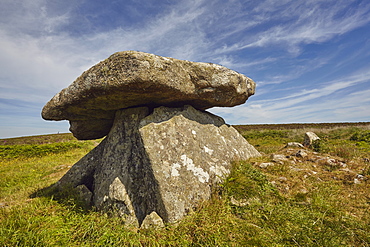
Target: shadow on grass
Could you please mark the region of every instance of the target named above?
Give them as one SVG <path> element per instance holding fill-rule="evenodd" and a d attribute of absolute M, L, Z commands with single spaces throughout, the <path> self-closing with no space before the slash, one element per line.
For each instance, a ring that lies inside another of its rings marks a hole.
<path fill-rule="evenodd" d="M 79 190 L 70 186 L 63 187 L 63 189 L 58 188 L 55 183 L 49 186 L 38 190 L 31 194 L 30 198 L 44 197 L 57 202 L 67 208 L 76 212 L 83 213 L 87 213 L 94 209 L 90 203 L 83 199 Z"/>

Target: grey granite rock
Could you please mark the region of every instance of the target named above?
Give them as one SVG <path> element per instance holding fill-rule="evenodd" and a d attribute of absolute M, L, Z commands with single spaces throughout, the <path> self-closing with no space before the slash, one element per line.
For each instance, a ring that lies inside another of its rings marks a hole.
<path fill-rule="evenodd" d="M 306 147 L 310 147 L 312 146 L 314 142 L 318 142 L 321 139 L 313 132 L 306 132 L 305 135 L 303 145 Z"/>
<path fill-rule="evenodd" d="M 42 111 L 42 117 L 47 120 L 69 120 L 71 125 L 71 132 L 79 139 L 96 139 L 105 136 L 109 131 L 113 123 L 115 112 L 120 109 L 139 106 L 147 106 L 152 107 L 162 106 L 178 107 L 187 104 L 202 110 L 216 106 L 227 107 L 243 104 L 255 91 L 255 83 L 249 78 L 232 70 L 216 64 L 193 62 L 158 56 L 142 52 L 130 51 L 116 53 L 86 71 L 69 86 L 53 97 L 44 107 Z"/>
<path fill-rule="evenodd" d="M 74 165 L 56 185 L 60 189 L 70 186 L 76 187 L 83 184 L 93 193 L 92 204 L 101 210 L 113 210 L 126 219 L 128 223 L 140 226 L 146 217 L 154 212 L 165 222 L 175 222 L 181 219 L 190 211 L 197 207 L 200 201 L 210 199 L 212 187 L 223 181 L 230 172 L 233 161 L 244 160 L 254 157 L 260 156 L 257 150 L 251 145 L 232 127 L 225 124 L 222 118 L 206 112 L 197 110 L 190 106 L 185 106 L 180 108 L 158 107 L 151 112 L 148 107 L 131 108 L 117 111 L 115 119 L 111 130 L 105 139 L 93 150 Z"/>

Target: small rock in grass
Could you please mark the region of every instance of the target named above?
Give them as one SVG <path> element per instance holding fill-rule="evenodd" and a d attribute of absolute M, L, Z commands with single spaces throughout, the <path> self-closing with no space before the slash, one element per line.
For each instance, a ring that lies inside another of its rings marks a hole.
<path fill-rule="evenodd" d="M 304 148 L 304 147 L 301 143 L 295 142 L 290 142 L 284 147 L 287 148 Z"/>
<path fill-rule="evenodd" d="M 287 181 L 287 178 L 282 176 L 282 177 L 277 178 L 280 180 L 278 181 Z"/>
<path fill-rule="evenodd" d="M 367 179 L 364 175 L 358 174 L 356 176 L 357 179 L 363 181 L 363 180 L 367 180 Z"/>
<path fill-rule="evenodd" d="M 153 212 L 145 217 L 141 225 L 142 230 L 143 229 L 156 228 L 161 228 L 165 226 L 161 217 L 154 211 Z"/>
<path fill-rule="evenodd" d="M 355 178 L 354 180 L 354 184 L 360 184 L 361 182 L 359 179 Z"/>
<path fill-rule="evenodd" d="M 313 132 L 307 132 L 306 131 L 304 140 L 303 145 L 306 147 L 311 147 L 314 142 L 320 140 L 320 138 Z"/>
<path fill-rule="evenodd" d="M 270 166 L 273 166 L 275 164 L 271 162 L 264 162 L 258 165 L 260 166 L 258 167 L 262 168 L 266 168 Z"/>
<path fill-rule="evenodd" d="M 288 160 L 285 155 L 279 154 L 272 154 L 271 156 L 271 160 L 274 162 L 282 164 L 285 164 L 283 163 L 288 161 Z"/>
<path fill-rule="evenodd" d="M 238 200 L 233 197 L 232 196 L 230 202 L 232 203 L 230 204 L 241 207 L 249 205 L 248 201 L 245 199 Z"/>
<path fill-rule="evenodd" d="M 295 155 L 296 157 L 305 158 L 309 155 L 303 150 L 299 150 Z"/>

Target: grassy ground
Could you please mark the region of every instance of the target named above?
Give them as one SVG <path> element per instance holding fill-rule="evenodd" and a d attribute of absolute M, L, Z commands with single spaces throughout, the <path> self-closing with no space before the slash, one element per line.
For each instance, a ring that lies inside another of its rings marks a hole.
<path fill-rule="evenodd" d="M 261 153 L 264 157 L 236 163 L 234 169 L 224 184 L 214 192 L 213 198 L 203 204 L 177 225 L 170 225 L 158 230 L 142 230 L 125 226 L 120 218 L 112 218 L 104 214 L 82 207 L 72 194 L 35 196 L 37 192 L 54 183 L 77 161 L 98 143 L 93 141 L 75 141 L 69 134 L 0 140 L 0 246 L 370 246 L 370 156 L 370 131 L 369 124 L 344 126 L 318 126 L 309 125 L 302 128 L 287 128 L 279 126 L 258 129 L 248 126 L 235 126 Z M 346 166 L 329 168 L 325 163 L 314 163 L 308 159 L 294 164 L 287 162 L 276 163 L 266 168 L 259 168 L 262 162 L 271 162 L 271 154 L 285 154 L 299 150 L 285 149 L 285 144 L 292 141 L 303 142 L 304 131 L 314 131 L 323 141 L 313 150 L 305 150 L 311 155 L 334 158 Z"/>

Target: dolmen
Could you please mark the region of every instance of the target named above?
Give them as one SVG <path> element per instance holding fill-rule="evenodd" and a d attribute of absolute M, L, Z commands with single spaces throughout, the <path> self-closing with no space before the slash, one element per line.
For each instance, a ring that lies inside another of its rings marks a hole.
<path fill-rule="evenodd" d="M 255 92 L 255 83 L 249 78 L 232 70 L 216 64 L 185 61 L 136 51 L 125 51 L 116 53 L 86 71 L 69 86 L 54 96 L 43 108 L 42 117 L 46 120 L 70 120 L 70 130 L 77 139 L 82 140 L 96 139 L 105 137 L 100 144 L 75 164 L 54 186 L 60 190 L 73 187 L 84 192 L 87 203 L 99 210 L 114 212 L 124 218 L 127 223 L 139 226 L 147 222 L 157 222 L 172 223 L 178 221 L 197 207 L 199 203 L 210 198 L 213 187 L 224 181 L 232 167 L 232 162 L 260 156 L 259 152 L 251 145 L 231 126 L 227 125 L 223 119 L 204 110 L 213 107 L 230 107 L 242 104 Z"/>

